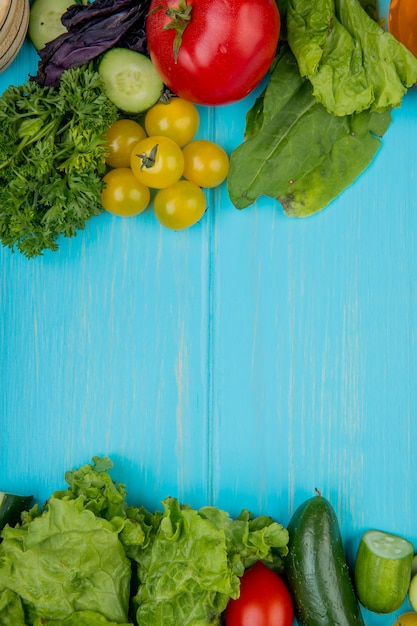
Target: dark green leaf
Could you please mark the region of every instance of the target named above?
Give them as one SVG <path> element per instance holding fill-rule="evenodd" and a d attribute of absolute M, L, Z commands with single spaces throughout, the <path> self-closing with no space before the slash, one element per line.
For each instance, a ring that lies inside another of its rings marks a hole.
<path fill-rule="evenodd" d="M 63 74 L 59 91 L 30 81 L 18 87 L 9 87 L 0 99 L 0 235 L 3 245 L 18 250 L 29 258 L 42 254 L 46 250 L 57 250 L 59 236 L 72 237 L 83 228 L 91 217 L 101 212 L 102 176 L 105 170 L 105 133 L 110 124 L 117 119 L 117 109 L 104 95 L 99 74 L 88 67 L 70 69 Z"/>
<path fill-rule="evenodd" d="M 380 144 L 378 137 L 383 135 L 390 121 L 389 113 L 379 114 L 364 112 L 355 116 L 333 116 L 314 98 L 310 82 L 301 78 L 291 53 L 287 52 L 281 57 L 274 70 L 263 98 L 263 106 L 256 102 L 257 110 L 262 110 L 262 115 L 249 138 L 232 153 L 228 181 L 230 198 L 237 208 L 242 209 L 252 204 L 258 197 L 265 195 L 279 199 L 288 215 L 306 216 L 317 212 L 326 206 L 363 171 L 372 159 Z"/>

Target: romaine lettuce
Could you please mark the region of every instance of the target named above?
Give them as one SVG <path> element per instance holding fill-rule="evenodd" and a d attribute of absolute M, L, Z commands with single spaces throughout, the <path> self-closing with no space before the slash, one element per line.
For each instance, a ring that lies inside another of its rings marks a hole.
<path fill-rule="evenodd" d="M 371 18 L 358 0 L 287 0 L 287 28 L 288 42 L 297 60 L 301 76 L 308 78 L 312 83 L 314 96 L 330 113 L 340 116 L 349 115 L 365 110 L 380 112 L 399 106 L 405 93 L 417 80 L 417 58 Z"/>
<path fill-rule="evenodd" d="M 62 620 L 76 611 L 89 610 L 100 613 L 108 619 L 117 622 L 127 622 L 130 587 L 131 568 L 118 535 L 124 523 L 120 518 L 115 518 L 110 522 L 96 516 L 90 511 L 84 508 L 85 498 L 81 496 L 74 500 L 61 500 L 52 496 L 45 511 L 29 523 L 18 528 L 6 527 L 3 532 L 3 540 L 0 546 L 0 584 L 20 596 L 23 604 L 32 615 L 49 619 Z"/>
<path fill-rule="evenodd" d="M 78 611 L 72 614 L 63 620 L 46 620 L 43 618 L 37 618 L 33 626 L 133 626 L 129 623 L 122 624 L 118 622 L 109 621 L 101 614 L 87 610 L 88 611 Z"/>
<path fill-rule="evenodd" d="M 288 532 L 282 526 L 268 517 L 252 518 L 248 511 L 243 511 L 240 517 L 234 520 L 225 512 L 215 507 L 204 507 L 198 511 L 181 505 L 173 498 L 168 498 L 163 502 L 164 514 L 151 542 L 142 550 L 137 553 L 139 585 L 135 600 L 138 606 L 136 616 L 139 626 L 154 626 L 159 623 L 168 626 L 214 626 L 220 624 L 220 617 L 230 598 L 238 598 L 240 582 L 239 578 L 247 567 L 257 560 L 264 559 L 277 568 L 281 565 L 280 556 L 287 553 Z"/>
<path fill-rule="evenodd" d="M 25 616 L 21 600 L 19 596 L 9 589 L 0 589 L 0 626 L 25 626 Z"/>
<path fill-rule="evenodd" d="M 1 535 L 0 552 L 0 626 L 127 626 L 137 624 L 141 626 L 206 626 L 220 623 L 220 616 L 230 598 L 238 596 L 240 579 L 245 568 L 260 558 L 276 569 L 282 567 L 281 556 L 287 553 L 288 531 L 266 516 L 254 518 L 245 510 L 235 521 L 217 507 L 203 507 L 198 512 L 170 497 L 163 502 L 164 511 L 149 512 L 143 507 L 127 506 L 125 486 L 112 481 L 109 472 L 113 463 L 107 458 L 94 457 L 94 463 L 66 473 L 67 489 L 54 492 L 43 508 L 36 506 L 22 515 L 22 524 L 13 528 L 6 526 Z"/>

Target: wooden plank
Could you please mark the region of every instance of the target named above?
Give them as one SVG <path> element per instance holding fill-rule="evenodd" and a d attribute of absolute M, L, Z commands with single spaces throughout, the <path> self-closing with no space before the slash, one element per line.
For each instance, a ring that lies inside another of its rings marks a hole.
<path fill-rule="evenodd" d="M 413 448 L 416 439 L 417 309 L 416 184 L 417 90 L 412 89 L 395 115 L 378 156 L 362 177 L 324 212 L 304 220 L 286 219 L 277 203 L 265 198 L 240 213 L 230 204 L 226 187 L 208 192 L 209 208 L 202 222 L 188 231 L 176 234 L 159 227 L 150 209 L 137 218 L 124 220 L 105 214 L 93 219 L 78 237 L 60 242 L 60 251 L 31 261 L 2 248 L 0 252 L 0 394 L 1 398 L 0 490 L 33 491 L 41 501 L 63 484 L 64 472 L 100 454 L 109 454 L 115 462 L 114 477 L 127 484 L 130 499 L 154 509 L 169 494 L 195 506 L 213 503 L 236 515 L 242 507 L 271 515 L 286 524 L 295 507 L 319 488 L 336 506 L 349 558 L 352 562 L 361 532 L 372 526 L 406 535 L 417 547 L 416 506 L 413 487 L 417 461 Z M 245 115 L 256 93 L 241 103 L 217 109 L 201 109 L 201 137 L 216 139 L 230 152 L 243 138 Z M 21 83 L 35 67 L 35 55 L 27 43 L 13 66 L 0 76 L 1 92 L 10 82 Z M 367 626 L 392 626 L 393 616 L 365 615 Z"/>

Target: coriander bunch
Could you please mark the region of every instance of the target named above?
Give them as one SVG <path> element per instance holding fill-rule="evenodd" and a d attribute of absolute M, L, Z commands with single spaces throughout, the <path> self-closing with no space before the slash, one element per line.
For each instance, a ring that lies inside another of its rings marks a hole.
<path fill-rule="evenodd" d="M 106 145 L 104 139 L 107 129 L 117 118 L 117 109 L 104 94 L 100 76 L 89 65 L 68 70 L 62 76 L 59 89 L 44 87 L 30 81 L 18 87 L 10 86 L 0 98 L 0 237 L 3 245 L 18 250 L 28 258 L 40 255 L 47 249 L 54 251 L 58 249 L 58 239 L 61 235 L 71 237 L 84 228 L 88 220 L 102 211 L 101 202 L 102 178 L 105 168 Z"/>

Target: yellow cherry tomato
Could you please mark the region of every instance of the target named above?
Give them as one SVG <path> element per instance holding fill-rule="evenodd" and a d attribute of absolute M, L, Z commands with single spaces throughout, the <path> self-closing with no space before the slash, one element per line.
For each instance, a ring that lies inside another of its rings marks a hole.
<path fill-rule="evenodd" d="M 417 626 L 417 613 L 415 612 L 408 612 L 396 618 L 395 622 L 394 622 L 393 626 Z"/>
<path fill-rule="evenodd" d="M 116 215 L 123 216 L 133 216 L 138 214 L 145 210 L 150 201 L 150 190 L 145 186 L 135 177 L 130 168 L 115 168 L 107 173 L 103 179 L 105 186 L 101 195 L 102 205 L 105 210 Z"/>
<path fill-rule="evenodd" d="M 181 148 L 172 140 L 163 136 L 152 136 L 144 139 L 136 144 L 131 154 L 131 167 L 134 174 L 140 182 L 149 187 L 159 189 L 165 188 L 174 184 L 181 178 L 184 168 L 184 158 Z"/>
<path fill-rule="evenodd" d="M 130 167 L 130 160 L 131 152 L 135 145 L 142 139 L 146 137 L 146 133 L 143 127 L 135 121 L 128 119 L 120 119 L 113 123 L 109 128 L 106 134 L 105 138 L 107 142 L 108 154 L 105 159 L 107 164 L 111 167 Z"/>
<path fill-rule="evenodd" d="M 154 199 L 154 212 L 159 222 L 164 226 L 173 230 L 183 230 L 193 225 L 201 219 L 206 210 L 206 198 L 202 189 L 190 181 L 181 180 L 171 186 L 158 191 Z"/>
<path fill-rule="evenodd" d="M 200 120 L 198 111 L 195 105 L 178 97 L 174 97 L 167 103 L 157 103 L 147 111 L 144 121 L 145 128 L 148 135 L 161 135 L 166 136 L 173 140 L 181 147 L 193 139 L 198 129 Z"/>
<path fill-rule="evenodd" d="M 184 162 L 184 177 L 189 180 L 202 187 L 209 188 L 215 187 L 219 185 L 226 179 L 229 168 L 229 159 L 227 154 L 224 149 L 215 143 L 207 140 L 195 140 L 188 144 L 183 148 Z"/>

